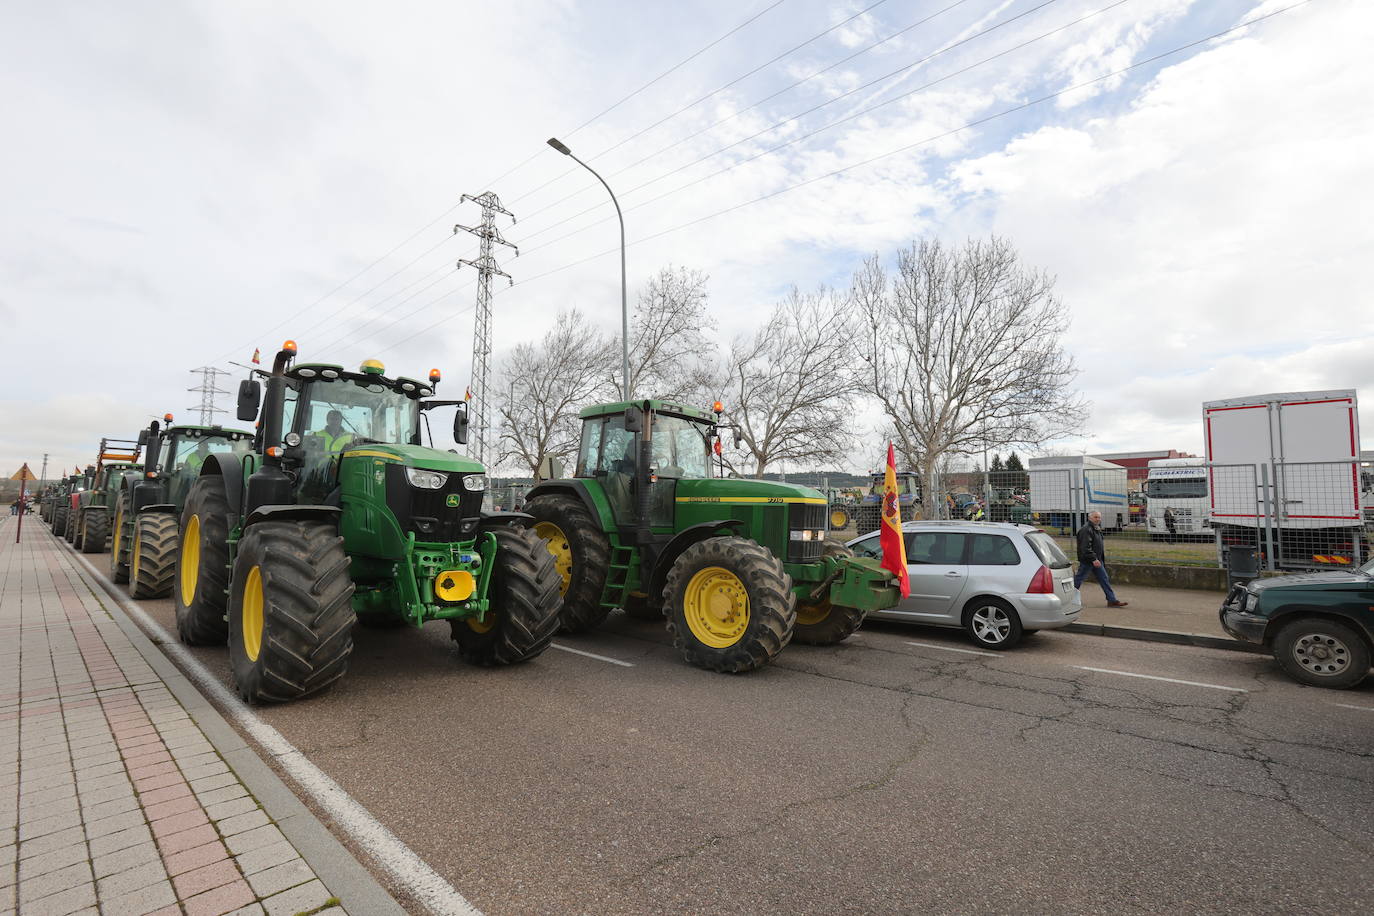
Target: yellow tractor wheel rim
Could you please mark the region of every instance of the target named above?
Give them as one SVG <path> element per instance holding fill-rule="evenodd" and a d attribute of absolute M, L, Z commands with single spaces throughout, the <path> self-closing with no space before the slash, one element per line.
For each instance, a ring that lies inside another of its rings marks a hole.
<path fill-rule="evenodd" d="M 140 549 L 141 539 L 136 528 L 134 535 L 133 543 L 131 551 L 132 556 L 131 569 L 132 580 L 137 583 L 138 577 Z"/>
<path fill-rule="evenodd" d="M 123 511 L 117 511 L 115 518 L 115 525 L 112 540 L 112 553 L 114 561 L 117 565 L 121 560 L 120 553 L 122 542 L 122 529 Z"/>
<path fill-rule="evenodd" d="M 467 618 L 466 622 L 469 628 L 474 632 L 480 634 L 484 634 L 490 632 L 495 625 L 495 616 L 494 612 L 489 612 L 487 619 L 484 621 L 474 617 Z"/>
<path fill-rule="evenodd" d="M 248 659 L 255 662 L 258 658 L 261 650 L 264 621 L 264 593 L 260 567 L 255 565 L 249 572 L 244 587 L 242 601 L 241 624 L 244 652 Z"/>
<path fill-rule="evenodd" d="M 181 559 L 180 580 L 182 604 L 187 608 L 193 603 L 196 591 L 200 556 L 200 524 L 198 515 L 192 515 L 188 521 L 181 540 Z"/>
<path fill-rule="evenodd" d="M 704 568 L 693 575 L 687 585 L 684 596 L 684 616 L 689 629 L 697 640 L 708 647 L 722 649 L 735 645 L 743 636 L 749 625 L 749 598 L 744 584 L 735 574 L 724 568 L 712 566 Z"/>
<path fill-rule="evenodd" d="M 831 528 L 844 528 L 848 520 L 848 516 L 846 512 L 842 510 L 834 510 L 831 514 Z"/>
<path fill-rule="evenodd" d="M 814 602 L 797 602 L 797 625 L 812 626 L 824 622 L 830 615 L 832 608 L 829 598 Z"/>
<path fill-rule="evenodd" d="M 560 594 L 565 597 L 571 581 L 572 559 L 569 539 L 559 526 L 550 522 L 537 522 L 534 529 L 535 534 L 543 540 L 546 547 L 555 560 L 555 567 L 561 579 Z"/>

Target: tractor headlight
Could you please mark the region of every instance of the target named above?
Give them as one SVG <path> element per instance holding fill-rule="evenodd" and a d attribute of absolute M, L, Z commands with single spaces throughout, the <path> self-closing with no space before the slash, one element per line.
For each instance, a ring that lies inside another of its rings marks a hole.
<path fill-rule="evenodd" d="M 487 480 L 484 474 L 473 474 L 463 477 L 463 485 L 466 490 L 473 491 L 481 491 L 487 488 Z"/>
<path fill-rule="evenodd" d="M 416 468 L 406 467 L 405 474 L 408 481 L 412 486 L 425 489 L 442 489 L 448 478 L 448 474 L 436 471 Z"/>

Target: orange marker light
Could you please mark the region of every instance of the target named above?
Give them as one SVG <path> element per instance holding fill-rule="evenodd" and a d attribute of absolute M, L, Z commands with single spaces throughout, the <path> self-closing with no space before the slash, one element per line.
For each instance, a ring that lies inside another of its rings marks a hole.
<path fill-rule="evenodd" d="M 721 401 L 718 400 L 713 403 L 712 408 L 713 412 L 718 413 L 718 414 L 723 412 L 723 405 Z"/>
<path fill-rule="evenodd" d="M 281 449 L 277 447 L 270 447 L 266 449 L 266 454 L 271 457 L 280 457 L 281 453 Z"/>
<path fill-rule="evenodd" d="M 441 380 L 441 374 L 439 368 L 432 368 L 429 373 L 429 379 L 432 383 L 436 383 Z"/>
<path fill-rule="evenodd" d="M 293 353 L 297 352 L 297 343 L 293 340 L 285 340 L 282 346 L 282 350 Z"/>
<path fill-rule="evenodd" d="M 169 423 L 173 422 L 173 414 L 169 413 L 165 413 L 163 418 L 165 422 Z"/>

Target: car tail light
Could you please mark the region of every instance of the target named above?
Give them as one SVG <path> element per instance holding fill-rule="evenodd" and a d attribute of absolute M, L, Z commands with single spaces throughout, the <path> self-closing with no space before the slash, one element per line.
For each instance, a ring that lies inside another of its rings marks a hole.
<path fill-rule="evenodd" d="M 1027 589 L 1027 594 L 1051 594 L 1055 592 L 1052 572 L 1049 567 L 1042 565 L 1034 575 Z"/>

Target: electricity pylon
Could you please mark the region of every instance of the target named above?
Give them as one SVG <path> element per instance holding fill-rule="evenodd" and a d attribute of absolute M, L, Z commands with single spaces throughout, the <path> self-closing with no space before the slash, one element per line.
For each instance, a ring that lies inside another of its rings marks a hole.
<path fill-rule="evenodd" d="M 204 366 L 190 371 L 201 375 L 201 385 L 187 389 L 190 392 L 201 394 L 200 405 L 189 407 L 188 410 L 200 410 L 200 425 L 208 426 L 213 424 L 215 414 L 225 412 L 216 406 L 215 395 L 228 395 L 228 392 L 217 388 L 217 376 L 222 374 L 227 376 L 233 374 L 228 371 L 208 366 Z"/>

